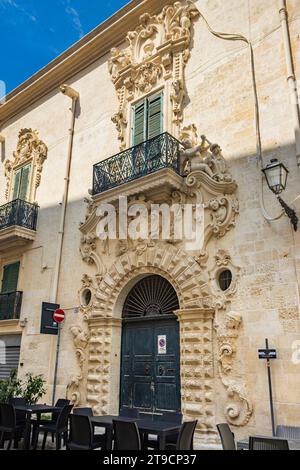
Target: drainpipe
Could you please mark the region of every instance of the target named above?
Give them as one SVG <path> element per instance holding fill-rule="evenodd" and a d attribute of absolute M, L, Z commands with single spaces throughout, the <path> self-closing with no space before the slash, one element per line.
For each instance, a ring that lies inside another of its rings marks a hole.
<path fill-rule="evenodd" d="M 68 200 L 68 196 L 70 179 L 70 172 L 71 166 L 73 145 L 75 121 L 76 117 L 76 113 L 77 103 L 79 99 L 79 93 L 69 86 L 67 85 L 62 85 L 59 90 L 65 95 L 72 99 L 72 108 L 71 125 L 69 131 L 69 138 L 68 153 L 66 169 L 66 174 L 64 180 L 64 190 L 61 211 L 61 215 L 60 226 L 58 234 L 57 248 L 56 259 L 54 270 L 54 275 L 52 289 L 50 299 L 50 303 L 57 303 L 57 297 L 60 273 L 63 243 L 65 227 L 66 212 Z"/>
<path fill-rule="evenodd" d="M 288 13 L 286 5 L 286 0 L 279 0 L 279 11 L 281 22 L 283 37 L 287 70 L 287 79 L 289 86 L 290 90 L 291 102 L 293 110 L 294 124 L 295 131 L 296 153 L 297 163 L 300 167 L 300 120 L 299 99 L 298 94 L 297 83 L 293 61 L 288 19 Z"/>

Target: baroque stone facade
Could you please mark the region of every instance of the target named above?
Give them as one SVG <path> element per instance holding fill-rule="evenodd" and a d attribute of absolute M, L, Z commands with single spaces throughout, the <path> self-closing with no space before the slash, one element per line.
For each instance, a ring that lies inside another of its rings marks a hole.
<path fill-rule="evenodd" d="M 0 336 L 14 334 L 22 335 L 19 376 L 32 372 L 44 374 L 48 390 L 42 402 L 51 402 L 56 342 L 54 337 L 40 334 L 41 302 L 50 302 L 54 281 L 54 265 L 57 254 L 57 240 L 61 235 L 61 208 L 68 148 L 70 100 L 59 92 L 59 85 L 67 81 L 80 95 L 75 127 L 57 301 L 66 312 L 60 351 L 57 397 L 68 396 L 76 406 L 91 406 L 96 414 L 119 413 L 122 327 L 122 310 L 127 295 L 139 280 L 151 274 L 162 276 L 170 282 L 177 294 L 179 307 L 176 312 L 180 333 L 181 408 L 185 419 L 198 419 L 197 441 L 206 444 L 219 444 L 215 423 L 228 421 L 238 439 L 271 432 L 265 364 L 256 357 L 267 336 L 271 347 L 278 349 L 278 359 L 272 363 L 277 424 L 300 425 L 299 343 L 300 337 L 299 302 L 299 232 L 292 233 L 287 217 L 276 218 L 280 208 L 263 180 L 264 209 L 262 205 L 262 183 L 256 145 L 252 80 L 248 46 L 238 42 L 226 42 L 213 36 L 204 19 L 216 30 L 226 32 L 239 31 L 245 37 L 251 31 L 260 110 L 263 164 L 277 156 L 290 170 L 285 199 L 299 213 L 299 176 L 295 151 L 294 124 L 291 117 L 285 60 L 277 0 L 262 3 L 258 0 L 199 1 L 135 0 L 108 23 L 80 42 L 54 69 L 51 65 L 6 100 L 0 108 L 0 130 L 6 141 L 1 145 L 0 198 L 4 206 L 11 198 L 15 171 L 23 164 L 33 162 L 29 201 L 40 205 L 36 237 L 28 247 L 15 246 L 8 251 L 0 248 L 1 273 L 6 265 L 20 261 L 18 288 L 23 294 L 20 320 L 0 321 Z M 97 194 L 92 192 L 92 166 L 132 146 L 132 112 L 134 106 L 146 97 L 163 93 L 163 129 L 178 142 L 181 163 L 178 172 L 168 167 Z M 99 240 L 96 230 L 103 217 L 96 214 L 101 204 L 112 204 L 117 210 L 120 195 L 127 198 L 128 207 L 137 203 L 149 213 L 152 204 L 185 205 L 204 204 L 204 243 L 191 250 L 182 239 Z M 291 0 L 287 0 L 291 41 L 296 78 L 299 74 L 299 6 Z M 230 286 L 223 290 L 220 284 L 220 275 L 231 272 Z M 265 209 L 275 218 L 271 221 L 265 219 Z"/>

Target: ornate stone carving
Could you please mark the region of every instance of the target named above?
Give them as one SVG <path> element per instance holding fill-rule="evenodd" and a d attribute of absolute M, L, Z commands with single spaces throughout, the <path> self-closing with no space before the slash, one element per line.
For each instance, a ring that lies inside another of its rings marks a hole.
<path fill-rule="evenodd" d="M 213 326 L 214 310 L 208 309 L 187 309 L 176 312 L 180 322 L 181 352 L 181 382 L 182 412 L 186 420 L 198 419 L 198 425 L 195 433 L 201 438 L 202 442 L 213 443 L 216 439 L 214 393 L 213 341 Z"/>
<path fill-rule="evenodd" d="M 124 49 L 112 48 L 109 63 L 109 71 L 119 99 L 119 109 L 113 120 L 117 127 L 119 139 L 121 143 L 121 151 L 126 145 L 124 139 L 129 113 L 129 102 L 149 92 L 157 85 L 164 86 L 169 79 L 172 90 L 167 98 L 172 106 L 173 121 L 178 132 L 182 119 L 185 90 L 184 76 L 185 66 L 190 54 L 189 50 L 191 38 L 192 20 L 198 16 L 199 12 L 191 0 L 184 0 L 164 7 L 160 14 L 152 16 L 147 13 L 141 16 L 139 25 L 134 31 L 130 31 L 127 36 L 128 46 Z"/>
<path fill-rule="evenodd" d="M 7 160 L 5 163 L 6 191 L 6 199 L 9 199 L 9 195 L 13 184 L 13 174 L 16 169 L 28 163 L 32 163 L 31 175 L 31 181 L 29 199 L 32 203 L 34 200 L 36 195 L 36 191 L 40 184 L 42 171 L 44 162 L 46 160 L 48 151 L 47 147 L 44 142 L 40 140 L 38 132 L 31 129 L 24 128 L 19 132 L 17 148 L 13 155 L 13 161 Z"/>
<path fill-rule="evenodd" d="M 245 383 L 239 378 L 239 374 L 236 367 L 236 356 L 237 340 L 242 322 L 241 316 L 235 312 L 229 312 L 225 314 L 225 319 L 221 325 L 216 325 L 218 344 L 218 355 L 219 373 L 221 380 L 227 391 L 227 399 L 229 403 L 226 404 L 224 412 L 227 420 L 230 424 L 241 427 L 247 425 L 253 413 L 253 408 L 248 396 Z"/>
<path fill-rule="evenodd" d="M 214 258 L 215 262 L 212 268 L 209 272 L 211 283 L 212 290 L 214 294 L 214 303 L 215 307 L 219 310 L 226 310 L 226 309 L 237 289 L 237 285 L 239 277 L 240 268 L 236 266 L 233 262 L 230 254 L 225 250 L 218 250 L 218 251 Z M 221 272 L 227 269 L 231 271 L 232 277 L 232 281 L 230 286 L 225 292 L 221 290 L 218 280 L 219 276 Z"/>
<path fill-rule="evenodd" d="M 213 144 L 202 134 L 200 143 L 199 140 L 196 126 L 193 124 L 182 128 L 180 138 L 183 148 L 181 155 L 183 171 L 186 175 L 195 171 L 201 171 L 207 174 L 208 176 L 217 181 L 232 182 L 232 176 L 229 171 L 227 162 L 222 155 L 221 147 L 217 144 Z"/>
<path fill-rule="evenodd" d="M 67 396 L 75 406 L 81 405 L 82 394 L 81 390 L 83 386 L 84 377 L 83 370 L 86 357 L 85 351 L 89 340 L 88 334 L 79 326 L 72 326 L 70 330 L 72 334 L 74 346 L 75 347 L 77 362 L 78 360 L 79 371 L 78 375 L 74 376 L 71 380 L 67 387 Z"/>

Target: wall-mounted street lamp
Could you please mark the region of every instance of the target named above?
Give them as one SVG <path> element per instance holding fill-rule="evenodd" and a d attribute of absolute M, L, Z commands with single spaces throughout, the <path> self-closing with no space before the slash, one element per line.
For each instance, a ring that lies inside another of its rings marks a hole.
<path fill-rule="evenodd" d="M 283 199 L 279 196 L 286 188 L 289 171 L 288 170 L 283 163 L 280 162 L 276 159 L 274 159 L 262 170 L 265 176 L 268 185 L 271 191 L 276 195 L 279 202 L 284 210 L 286 214 L 290 219 L 295 231 L 297 231 L 298 225 L 298 218 L 295 211 L 287 205 Z"/>

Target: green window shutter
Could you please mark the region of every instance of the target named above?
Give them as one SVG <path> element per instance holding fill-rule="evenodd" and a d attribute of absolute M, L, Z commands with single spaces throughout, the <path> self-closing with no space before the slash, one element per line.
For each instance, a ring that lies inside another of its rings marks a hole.
<path fill-rule="evenodd" d="M 29 182 L 30 166 L 31 165 L 27 165 L 22 168 L 22 173 L 20 187 L 19 195 L 19 199 L 24 200 L 28 199 L 27 198 Z"/>
<path fill-rule="evenodd" d="M 161 134 L 163 126 L 162 125 L 162 94 L 153 98 L 148 99 L 148 126 L 147 139 L 153 138 Z"/>
<path fill-rule="evenodd" d="M 17 290 L 18 280 L 19 274 L 20 262 L 18 262 L 13 264 L 7 265 L 5 266 L 3 271 L 2 288 L 2 293 L 9 292 L 14 292 Z"/>
<path fill-rule="evenodd" d="M 146 140 L 145 131 L 145 126 L 146 108 L 146 104 L 144 101 L 143 103 L 136 105 L 134 109 L 133 130 L 133 137 L 132 141 L 134 146 L 139 144 Z"/>
<path fill-rule="evenodd" d="M 13 200 L 17 199 L 19 195 L 20 184 L 21 178 L 21 174 L 22 172 L 20 168 L 15 174 L 14 179 L 13 196 Z"/>
<path fill-rule="evenodd" d="M 27 198 L 29 183 L 29 179 L 30 175 L 31 165 L 27 165 L 23 167 L 22 167 L 16 171 L 14 179 L 13 198 L 13 200 L 17 199 L 26 200 Z"/>

